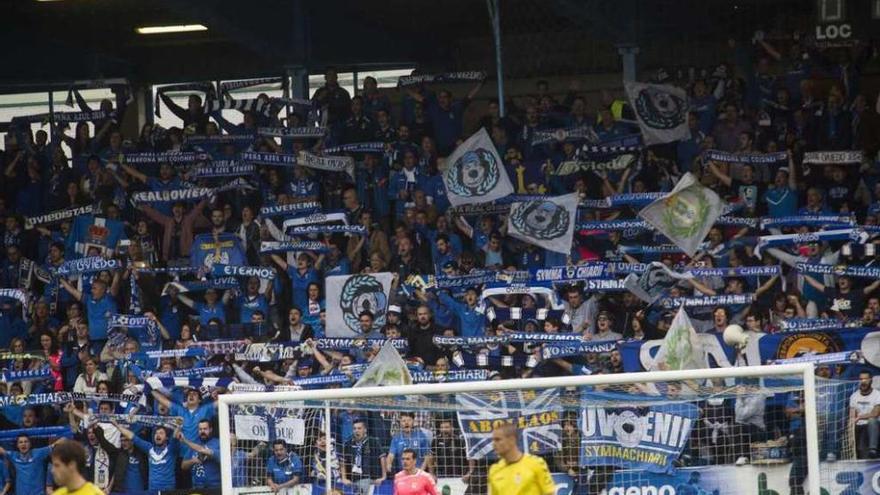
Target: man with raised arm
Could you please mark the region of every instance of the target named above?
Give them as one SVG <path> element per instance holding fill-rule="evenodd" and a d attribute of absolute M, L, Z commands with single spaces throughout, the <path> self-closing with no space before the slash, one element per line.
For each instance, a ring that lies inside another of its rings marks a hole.
<path fill-rule="evenodd" d="M 124 438 L 131 439 L 137 449 L 147 454 L 148 464 L 148 491 L 171 490 L 176 489 L 176 478 L 175 473 L 177 453 L 177 449 L 165 427 L 155 428 L 153 435 L 153 443 L 143 440 L 132 431 L 122 426 L 114 420 L 113 424 L 121 433 Z"/>

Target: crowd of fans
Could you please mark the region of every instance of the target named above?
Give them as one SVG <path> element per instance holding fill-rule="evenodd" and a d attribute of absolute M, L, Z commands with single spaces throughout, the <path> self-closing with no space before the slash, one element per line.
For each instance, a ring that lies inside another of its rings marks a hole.
<path fill-rule="evenodd" d="M 877 225 L 880 212 L 880 121 L 875 94 L 861 91 L 861 63 L 877 55 L 862 46 L 835 62 L 795 45 L 786 53 L 762 40 L 751 47 L 737 47 L 737 62 L 672 79 L 662 70 L 654 80 L 687 88 L 691 139 L 641 149 L 637 163 L 621 171 L 555 174 L 563 163 L 575 160 L 582 138 L 532 144 L 536 131 L 590 127 L 602 142 L 620 142 L 640 132 L 620 91 L 606 90 L 596 99 L 579 93 L 576 83 L 564 96 L 538 81 L 535 94 L 512 97 L 504 117 L 493 99 L 475 126 L 465 116 L 483 84 L 477 83 L 460 99 L 437 85 L 416 85 L 397 92 L 381 91 L 369 76 L 355 97 L 338 85 L 336 71 L 328 69 L 311 111 L 284 113 L 246 111 L 241 124 L 231 124 L 195 93 L 183 109 L 163 94 L 162 104 L 183 120 L 183 128 L 162 129 L 147 123 L 137 136 L 124 134 L 120 125 L 128 94 L 100 106 L 113 114 L 95 122 L 30 131 L 30 127 L 11 126 L 0 158 L 2 235 L 0 286 L 25 290 L 29 304 L 10 298 L 0 300 L 0 346 L 6 371 L 51 369 L 49 377 L 1 382 L 3 397 L 72 391 L 89 394 L 142 394 L 144 374 L 220 366 L 215 376 L 248 383 L 293 384 L 305 378 L 335 374 L 372 359 L 378 349 L 321 350 L 315 341 L 327 335 L 323 280 L 330 275 L 389 272 L 395 275 L 386 322 L 379 337 L 407 339 L 401 354 L 413 367 L 442 375 L 460 367 L 453 348 L 436 345 L 432 337 L 502 335 L 511 331 L 578 333 L 591 342 L 663 338 L 675 312 L 649 305 L 628 291 L 589 292 L 580 284 L 556 287 L 564 307 L 547 318 L 490 319 L 485 307 L 521 308 L 526 316 L 549 301 L 528 293 L 482 299 L 480 286 L 448 291 L 407 287 L 413 275 L 462 275 L 599 261 L 718 267 L 784 264 L 783 276 L 685 279 L 671 290 L 673 296 L 755 293 L 753 304 L 697 308 L 690 315 L 701 332 L 720 333 L 732 322 L 759 332 L 781 332 L 783 320 L 807 317 L 839 318 L 866 328 L 880 325 L 880 285 L 845 276 L 809 277 L 790 268 L 797 261 L 871 265 L 873 251 L 841 248 L 843 242 L 811 243 L 767 250 L 762 260 L 754 253 L 755 228 L 716 226 L 697 255 L 640 253 L 628 248 L 664 244 L 651 230 L 577 231 L 568 257 L 507 237 L 504 213 L 465 218 L 451 210 L 441 178 L 445 157 L 479 126 L 488 130 L 518 194 L 557 195 L 575 191 L 585 200 L 620 194 L 668 190 L 688 171 L 729 202 L 745 205 L 736 215 L 752 218 L 829 214 L 855 215 L 858 225 Z M 152 389 L 142 403 L 94 400 L 28 405 L 5 404 L 0 410 L 0 428 L 14 431 L 0 464 L 1 493 L 34 494 L 53 486 L 45 468 L 49 426 L 69 426 L 88 448 L 88 479 L 116 493 L 220 486 L 215 399 L 223 387 Z M 344 411 L 334 426 L 335 446 L 342 458 L 334 477 L 364 493 L 375 480 L 391 479 L 406 448 L 414 450 L 420 463 L 436 476 L 473 478 L 482 468 L 465 457 L 456 422 L 447 417 Z M 191 179 L 190 170 L 172 163 L 132 164 L 120 159 L 125 153 L 198 150 L 219 159 L 246 150 L 292 153 L 361 142 L 384 142 L 385 151 L 356 153 L 354 176 L 302 167 L 259 166 L 248 187 L 227 190 L 194 202 L 135 204 L 130 200 L 136 192 L 220 186 L 232 179 Z M 233 473 L 237 485 L 266 484 L 273 490 L 328 476 L 319 460 L 329 440 L 314 431 L 307 446 L 292 450 L 283 441 L 233 451 Z M 195 235 L 235 234 L 248 265 L 276 270 L 275 279 L 242 278 L 240 288 L 183 292 L 169 281 L 192 282 L 207 274 L 138 269 L 189 266 Z M 73 219 L 31 227 L 26 220 L 55 210 L 95 205 L 96 216 L 124 223 L 124 241 L 105 248 L 104 255 L 122 260 L 121 268 L 70 278 L 56 274 L 58 266 L 83 255 L 72 246 Z M 261 241 L 279 240 L 278 220 L 260 215 L 261 207 L 317 202 L 323 211 L 342 211 L 348 224 L 365 226 L 367 236 L 313 235 L 326 249 L 273 255 L 261 253 Z M 489 379 L 624 372 L 620 351 L 544 360 L 537 345 L 509 344 L 486 348 L 488 356 L 512 356 L 511 366 L 488 360 Z M 772 412 L 761 396 L 758 404 L 706 403 L 703 415 L 757 441 L 796 435 L 802 410 L 796 399 Z M 265 363 L 236 361 L 234 353 L 134 361 L 126 357 L 147 350 L 187 349 L 202 342 L 245 338 L 250 342 L 302 342 L 296 357 Z M 851 402 L 860 458 L 877 457 L 880 397 L 866 373 Z M 688 457 L 693 464 L 747 462 L 748 443 L 725 449 L 709 424 L 695 431 Z M 184 418 L 179 428 L 88 421 L 91 414 L 133 413 Z M 749 154 L 788 151 L 792 159 L 780 164 L 719 163 L 705 159 L 707 149 Z M 578 474 L 576 423 L 572 418 L 564 420 L 564 448 L 549 459 L 556 470 Z M 805 151 L 863 150 L 862 164 L 818 166 L 800 163 Z M 323 139 L 260 137 L 257 128 L 309 126 L 315 116 L 329 131 Z M 112 315 L 138 312 L 148 317 L 154 333 L 107 328 Z M 635 219 L 636 207 L 581 210 L 580 221 Z M 825 376 L 855 379 L 862 367 L 824 368 Z M 257 480 L 245 467 L 265 463 L 265 475 Z M 358 315 L 364 329 L 372 329 L 373 313 Z M 231 139 L 204 139 L 194 148 L 193 137 L 226 135 Z M 841 454 L 832 448 L 822 454 L 830 460 Z M 811 228 L 796 226 L 782 232 L 807 232 Z"/>

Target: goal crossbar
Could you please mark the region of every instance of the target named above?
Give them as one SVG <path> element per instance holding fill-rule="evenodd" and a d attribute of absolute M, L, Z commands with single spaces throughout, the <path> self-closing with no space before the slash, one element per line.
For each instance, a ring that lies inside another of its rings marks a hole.
<path fill-rule="evenodd" d="M 233 482 L 231 474 L 230 405 L 307 401 L 324 401 L 328 416 L 330 408 L 328 401 L 368 398 L 518 390 L 626 384 L 755 377 L 760 378 L 788 375 L 799 375 L 803 380 L 804 420 L 806 439 L 808 477 L 806 489 L 808 494 L 820 495 L 818 430 L 814 368 L 813 363 L 793 363 L 793 364 L 685 370 L 653 371 L 634 373 L 539 378 L 391 386 L 380 387 L 345 388 L 259 393 L 225 394 L 219 396 L 218 413 L 220 425 L 220 445 L 223 462 L 221 467 L 223 493 L 233 493 Z M 327 493 L 330 493 L 331 478 L 327 476 Z M 329 431 L 329 420 L 325 426 Z"/>

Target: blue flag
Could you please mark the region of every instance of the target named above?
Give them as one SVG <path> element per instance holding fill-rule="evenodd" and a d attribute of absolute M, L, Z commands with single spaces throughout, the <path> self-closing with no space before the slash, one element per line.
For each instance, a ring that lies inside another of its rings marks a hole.
<path fill-rule="evenodd" d="M 196 237 L 191 248 L 191 266 L 202 266 L 210 268 L 216 263 L 227 265 L 245 265 L 246 261 L 240 240 L 236 235 L 229 233 L 223 233 L 218 235 L 216 240 L 212 234 L 201 234 Z"/>
<path fill-rule="evenodd" d="M 613 466 L 662 473 L 674 471 L 673 463 L 680 455 L 688 440 L 693 426 L 699 415 L 699 407 L 689 403 L 678 403 L 656 404 L 658 397 L 641 396 L 619 393 L 601 393 L 585 391 L 581 396 L 582 405 L 579 424 L 582 436 L 580 457 L 582 466 Z M 623 407 L 602 407 L 595 404 L 608 404 L 610 399 L 625 404 L 637 404 Z M 638 406 L 639 400 L 650 401 L 651 405 Z"/>
<path fill-rule="evenodd" d="M 81 257 L 86 256 L 92 256 L 106 253 L 112 254 L 118 243 L 124 236 L 124 225 L 121 221 L 108 219 L 91 215 L 84 215 L 75 218 L 73 225 L 66 241 L 66 248 L 68 252 L 77 254 Z"/>

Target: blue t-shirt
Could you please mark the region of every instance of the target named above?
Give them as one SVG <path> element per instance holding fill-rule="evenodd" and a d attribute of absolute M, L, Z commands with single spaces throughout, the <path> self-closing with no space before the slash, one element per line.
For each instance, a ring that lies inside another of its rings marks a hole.
<path fill-rule="evenodd" d="M 772 218 L 776 218 L 796 215 L 798 201 L 797 192 L 784 185 L 784 187 L 774 187 L 770 188 L 765 192 L 764 199 L 767 205 L 768 216 Z"/>
<path fill-rule="evenodd" d="M 128 456 L 128 464 L 126 469 L 125 482 L 125 490 L 129 493 L 137 493 L 144 490 L 144 482 L 141 470 L 141 457 L 131 452 Z"/>
<path fill-rule="evenodd" d="M 402 469 L 402 464 L 401 460 L 402 454 L 405 449 L 411 449 L 415 451 L 417 458 L 416 460 L 418 464 L 425 456 L 430 453 L 430 442 L 424 432 L 418 429 L 414 429 L 408 434 L 401 432 L 396 435 L 392 438 L 390 449 L 390 453 L 394 455 L 394 460 L 397 466 L 396 470 Z"/>
<path fill-rule="evenodd" d="M 172 401 L 170 409 L 171 416 L 179 416 L 183 418 L 183 423 L 181 430 L 185 438 L 192 442 L 198 442 L 198 423 L 203 420 L 212 420 L 216 415 L 216 411 L 214 403 L 200 404 L 195 411 L 191 411 L 186 407 Z M 189 458 L 192 454 L 192 450 L 184 443 L 181 447 L 181 458 Z"/>
<path fill-rule="evenodd" d="M 280 484 L 291 480 L 295 476 L 302 476 L 303 467 L 301 459 L 295 454 L 289 452 L 288 457 L 279 462 L 274 456 L 270 457 L 267 463 L 267 472 L 274 483 Z"/>
<path fill-rule="evenodd" d="M 173 178 L 167 181 L 163 181 L 156 177 L 149 177 L 146 182 L 146 185 L 153 191 L 165 191 L 182 189 L 184 188 L 178 178 Z M 152 205 L 155 209 L 164 215 L 171 216 L 172 212 L 173 203 L 167 202 L 160 202 Z"/>
<path fill-rule="evenodd" d="M 208 456 L 192 451 L 192 458 L 197 458 L 201 459 L 201 463 L 197 463 L 192 466 L 192 485 L 196 488 L 216 488 L 221 486 L 221 479 L 219 461 L 220 446 L 218 438 L 211 438 L 205 442 L 199 441 L 198 444 L 212 451 L 212 455 Z"/>
<path fill-rule="evenodd" d="M 24 456 L 19 452 L 10 452 L 7 456 L 15 471 L 15 480 L 14 493 L 18 495 L 45 495 L 46 462 L 51 452 L 51 447 L 42 447 L 44 448 L 33 449 Z"/>
<path fill-rule="evenodd" d="M 265 296 L 259 293 L 258 295 L 253 297 L 245 295 L 239 296 L 236 300 L 236 304 L 239 313 L 240 323 L 246 323 L 252 321 L 252 315 L 257 311 L 261 311 L 264 316 L 268 316 L 268 302 Z"/>
<path fill-rule="evenodd" d="M 226 324 L 226 318 L 225 311 L 222 304 L 216 303 L 212 306 L 202 302 L 195 302 L 193 308 L 198 314 L 199 319 L 201 326 L 207 326 L 211 319 L 219 319 L 222 323 Z"/>
<path fill-rule="evenodd" d="M 148 473 L 149 480 L 148 485 L 148 490 L 173 490 L 176 486 L 175 472 L 177 453 L 172 444 L 168 444 L 159 449 L 155 447 L 150 443 L 134 435 L 133 440 L 135 447 L 147 454 L 149 466 Z"/>
<path fill-rule="evenodd" d="M 237 449 L 232 454 L 232 471 L 233 487 L 242 487 L 247 485 L 247 476 L 246 472 L 247 454 L 243 449 Z"/>
<path fill-rule="evenodd" d="M 108 331 L 108 322 L 110 315 L 117 314 L 118 310 L 117 304 L 114 298 L 108 294 L 97 300 L 90 294 L 85 297 L 86 303 L 87 317 L 89 329 L 89 337 L 91 341 L 102 340 L 106 340 Z"/>
<path fill-rule="evenodd" d="M 305 273 L 301 275 L 295 265 L 289 265 L 287 271 L 291 280 L 292 292 L 292 302 L 294 306 L 304 311 L 308 302 L 307 289 L 309 283 L 318 281 L 317 271 L 313 268 L 308 268 Z"/>

